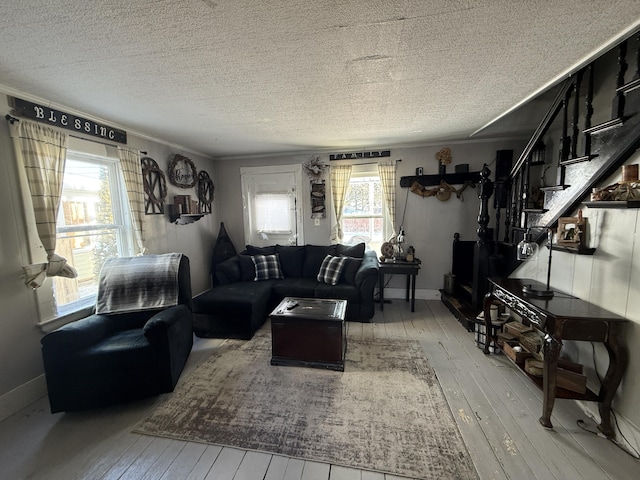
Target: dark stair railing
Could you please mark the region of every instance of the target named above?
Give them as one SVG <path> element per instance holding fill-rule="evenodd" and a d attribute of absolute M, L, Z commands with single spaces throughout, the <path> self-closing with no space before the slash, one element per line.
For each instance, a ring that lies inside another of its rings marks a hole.
<path fill-rule="evenodd" d="M 595 186 L 614 173 L 640 146 L 640 31 L 635 36 L 636 49 L 634 74 L 630 81 L 625 81 L 628 65 L 626 59 L 629 40 L 622 41 L 617 47 L 617 68 L 613 90 L 611 119 L 593 126 L 595 79 L 599 66 L 611 69 L 611 55 L 605 54 L 568 78 L 556 87 L 557 91 L 549 109 L 539 124 L 507 177 L 496 182 L 496 195 L 501 195 L 501 200 L 496 202 L 496 228 L 489 228 L 488 201 L 494 191 L 487 166 L 483 169 L 478 191 L 480 199 L 479 226 L 473 257 L 471 286 L 465 288 L 467 296 L 464 300 L 443 294 L 443 301 L 454 313 L 465 327 L 471 330 L 475 316 L 481 311 L 482 299 L 488 288 L 487 278 L 492 275 L 507 276 L 520 264 L 515 258 L 515 246 L 531 226 L 542 227 L 532 231 L 540 242 L 546 237 L 545 230 L 556 226 L 558 219 L 574 212 Z M 536 185 L 531 180 L 531 170 L 535 168 L 556 168 L 555 185 L 550 186 Z M 558 157 L 555 163 L 541 162 L 537 155 L 544 149 L 545 142 L 558 145 Z M 531 205 L 533 198 L 531 194 L 534 188 L 543 192 L 543 204 Z M 490 238 L 491 232 L 500 232 L 501 224 L 504 228 L 504 238 Z M 612 86 L 602 85 L 598 96 L 606 95 L 605 89 Z M 503 221 L 501 214 L 503 207 L 505 216 Z"/>

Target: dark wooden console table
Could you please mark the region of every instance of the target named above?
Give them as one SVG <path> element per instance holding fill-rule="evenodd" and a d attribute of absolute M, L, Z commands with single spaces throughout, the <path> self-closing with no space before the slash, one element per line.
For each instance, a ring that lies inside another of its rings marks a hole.
<path fill-rule="evenodd" d="M 529 296 L 522 292 L 523 285 L 531 285 L 535 288 L 544 289 L 545 285 L 533 280 L 509 278 L 489 278 L 490 288 L 484 299 L 484 314 L 486 331 L 491 332 L 490 306 L 497 300 L 522 317 L 524 323 L 545 334 L 543 344 L 544 362 L 542 379 L 532 377 L 543 390 L 543 413 L 539 420 L 542 425 L 548 428 L 553 427 L 550 419 L 555 398 L 570 398 L 599 402 L 599 411 L 601 419 L 599 430 L 608 437 L 613 437 L 615 433 L 611 424 L 611 405 L 628 363 L 628 351 L 622 340 L 622 331 L 626 319 L 611 312 L 567 294 L 558 291 L 552 298 L 546 299 Z M 604 343 L 609 355 L 610 364 L 597 394 L 589 390 L 584 395 L 556 387 L 556 374 L 559 356 L 564 340 L 593 341 Z M 484 353 L 489 354 L 490 341 L 497 341 L 495 337 L 485 343 Z"/>
<path fill-rule="evenodd" d="M 379 309 L 383 310 L 384 304 L 384 276 L 386 275 L 403 274 L 407 276 L 406 285 L 406 300 L 407 302 L 411 301 L 411 312 L 415 312 L 415 290 L 416 276 L 418 275 L 420 267 L 420 260 L 416 260 L 412 262 L 402 261 L 384 262 L 380 262 L 379 267 L 379 297 L 381 308 Z"/>

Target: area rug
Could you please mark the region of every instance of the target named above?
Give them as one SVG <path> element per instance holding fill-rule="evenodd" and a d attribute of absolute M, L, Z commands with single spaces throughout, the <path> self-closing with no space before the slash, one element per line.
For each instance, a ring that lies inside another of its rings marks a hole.
<path fill-rule="evenodd" d="M 478 477 L 434 372 L 417 341 L 393 339 L 352 339 L 348 346 L 344 372 L 297 367 L 270 366 L 271 344 L 269 335 L 262 333 L 249 342 L 228 340 L 189 375 L 134 431 L 138 433 L 240 448 L 420 479 L 473 479 Z"/>

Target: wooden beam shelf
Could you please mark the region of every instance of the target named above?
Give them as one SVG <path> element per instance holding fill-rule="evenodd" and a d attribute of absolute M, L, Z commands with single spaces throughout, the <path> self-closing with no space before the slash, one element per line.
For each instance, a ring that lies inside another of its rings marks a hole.
<path fill-rule="evenodd" d="M 596 201 L 584 202 L 585 205 L 590 208 L 604 208 L 619 209 L 640 208 L 640 200 L 629 200 L 627 201 Z"/>
<path fill-rule="evenodd" d="M 578 247 L 569 247 L 567 246 L 554 244 L 552 247 L 553 250 L 568 253 L 580 255 L 593 255 L 596 250 L 595 248 L 583 247 L 584 246 Z"/>
<path fill-rule="evenodd" d="M 451 185 L 462 184 L 468 181 L 478 184 L 481 178 L 479 170 L 478 172 L 451 173 L 447 174 L 436 174 L 416 176 L 403 176 L 400 180 L 400 186 L 404 188 L 409 188 L 415 180 L 423 187 L 439 185 L 442 180 Z"/>

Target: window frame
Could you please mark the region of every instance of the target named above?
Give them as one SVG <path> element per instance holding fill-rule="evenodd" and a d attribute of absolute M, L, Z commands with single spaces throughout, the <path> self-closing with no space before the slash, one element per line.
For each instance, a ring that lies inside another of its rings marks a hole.
<path fill-rule="evenodd" d="M 391 224 L 384 200 L 384 195 L 381 191 L 381 213 L 379 214 L 364 215 L 360 214 L 349 214 L 344 211 L 347 207 L 347 202 L 343 205 L 342 218 L 343 224 L 345 219 L 369 219 L 372 221 L 379 218 L 382 219 L 382 224 L 383 228 L 382 235 L 382 239 L 379 243 L 372 238 L 367 245 L 375 244 L 373 246 L 378 246 L 385 242 L 390 235 Z M 372 163 L 374 164 L 353 165 L 349 182 L 349 189 L 354 179 L 370 177 L 376 177 L 381 184 L 382 180 L 378 171 L 377 163 Z"/>
<path fill-rule="evenodd" d="M 67 152 L 66 161 L 76 161 L 89 163 L 106 167 L 108 170 L 113 218 L 113 224 L 88 224 L 59 226 L 59 221 L 64 219 L 62 196 L 60 202 L 56 228 L 56 242 L 60 241 L 60 234 L 70 233 L 93 232 L 108 230 L 116 233 L 118 251 L 120 256 L 132 256 L 134 252 L 134 239 L 130 208 L 127 196 L 120 160 L 109 156 L 89 153 L 69 149 Z M 58 305 L 54 286 L 52 281 L 53 312 L 55 318 L 73 316 L 77 312 L 85 312 L 93 307 L 96 299 L 95 295 L 88 295 L 64 305 Z M 60 194 L 64 195 L 64 188 Z"/>

